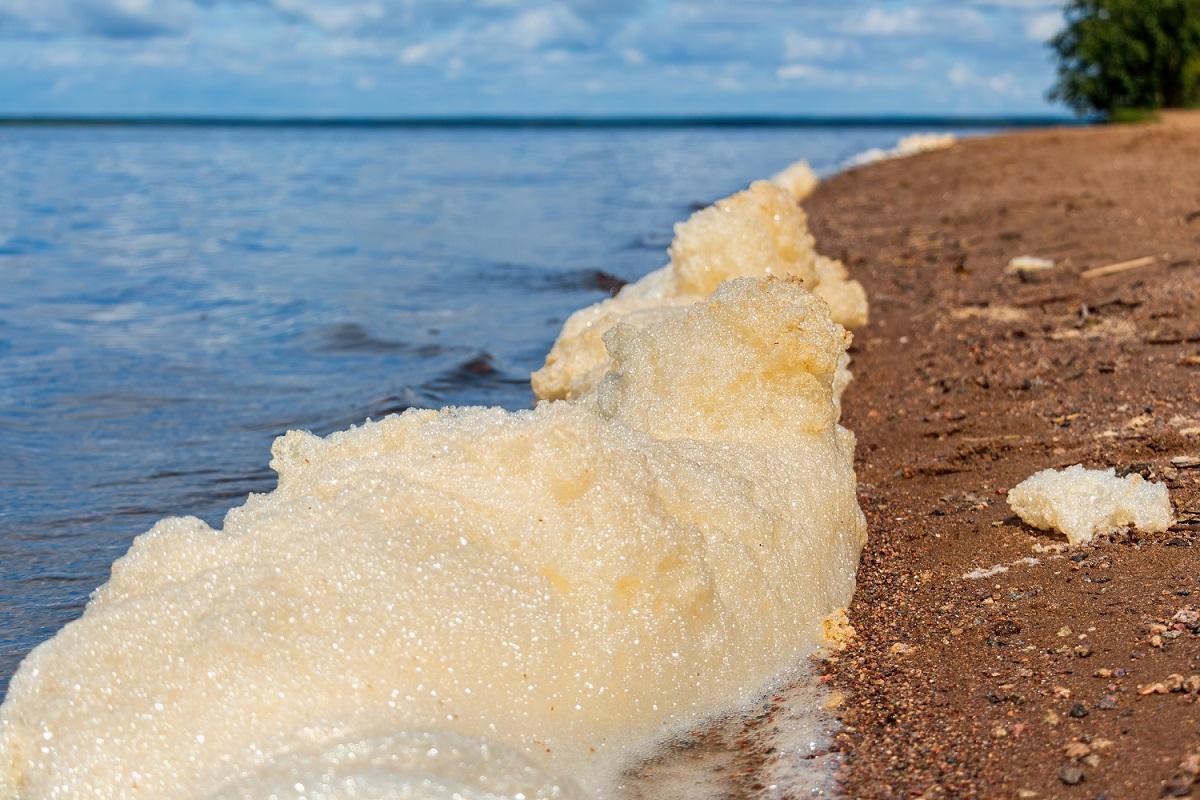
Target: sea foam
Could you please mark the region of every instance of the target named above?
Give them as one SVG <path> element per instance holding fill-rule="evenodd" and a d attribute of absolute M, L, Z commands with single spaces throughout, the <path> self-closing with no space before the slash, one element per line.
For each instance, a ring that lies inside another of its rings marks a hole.
<path fill-rule="evenodd" d="M 272 447 L 279 488 L 230 511 L 219 531 L 194 518 L 167 518 L 136 540 L 79 618 L 32 652 L 15 675 L 0 714 L 0 799 L 89 798 L 527 798 L 608 797 L 626 764 L 653 742 L 746 701 L 817 648 L 824 618 L 849 602 L 866 527 L 854 493 L 853 435 L 838 425 L 833 383 L 850 335 L 830 318 L 827 304 L 801 286 L 817 277 L 816 260 L 797 252 L 795 281 L 740 279 L 725 283 L 710 297 L 607 331 L 604 375 L 573 401 L 545 402 L 526 412 L 479 408 L 410 411 L 326 437 L 291 431 Z M 696 295 L 713 290 L 729 271 L 704 268 L 705 261 L 688 264 Z"/>
<path fill-rule="evenodd" d="M 833 320 L 851 329 L 867 323 L 867 298 L 862 286 L 851 278 L 842 263 L 818 254 L 803 210 L 790 192 L 768 181 L 761 181 L 692 215 L 690 219 L 676 226 L 668 265 L 623 288 L 616 296 L 576 312 L 567 320 L 542 369 L 532 374 L 533 391 L 542 399 L 571 399 L 588 393 L 610 368 L 603 335 L 619 321 L 635 327 L 648 325 L 708 296 L 724 281 L 739 277 L 786 277 L 801 283 L 828 303 Z M 837 385 L 840 391 L 850 380 L 844 361 Z"/>

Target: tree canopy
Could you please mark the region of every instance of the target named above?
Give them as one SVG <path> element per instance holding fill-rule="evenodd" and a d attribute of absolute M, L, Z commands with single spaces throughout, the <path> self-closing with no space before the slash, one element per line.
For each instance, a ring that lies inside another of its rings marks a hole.
<path fill-rule="evenodd" d="M 1079 113 L 1097 112 L 1110 113 L 1124 109 L 1149 109 L 1187 107 L 1200 103 L 1200 0 L 1068 0 L 1065 9 L 1067 26 L 1049 43 L 1059 57 L 1058 81 L 1049 94 L 1050 99 L 1063 101 Z"/>

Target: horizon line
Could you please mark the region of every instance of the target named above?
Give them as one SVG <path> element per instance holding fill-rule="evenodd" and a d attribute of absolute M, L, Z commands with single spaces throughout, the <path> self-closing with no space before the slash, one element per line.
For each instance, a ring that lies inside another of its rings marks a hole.
<path fill-rule="evenodd" d="M 0 114 L 0 126 L 225 127 L 264 127 L 451 128 L 564 128 L 604 127 L 615 128 L 750 127 L 998 127 L 1030 127 L 1089 124 L 1091 120 L 1064 115 L 1040 114 L 981 115 L 901 114 L 891 115 L 785 115 L 751 114 L 641 115 L 423 115 L 419 116 L 191 115 L 159 114 L 133 115 L 43 114 Z"/>

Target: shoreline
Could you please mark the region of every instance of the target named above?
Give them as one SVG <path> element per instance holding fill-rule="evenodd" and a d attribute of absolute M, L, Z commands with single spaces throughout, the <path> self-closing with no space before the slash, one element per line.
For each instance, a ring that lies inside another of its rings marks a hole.
<path fill-rule="evenodd" d="M 1199 528 L 1178 511 L 1200 496 L 1200 469 L 1175 469 L 1170 459 L 1200 453 L 1200 196 L 1200 139 L 1192 115 L 1172 115 L 1155 125 L 1052 129 L 965 140 L 948 150 L 843 171 L 826 179 L 804 204 L 819 251 L 843 260 L 871 297 L 872 318 L 851 349 L 859 378 L 846 395 L 845 425 L 857 434 L 859 495 L 871 531 L 849 616 L 857 635 L 847 650 L 825 661 L 826 681 L 846 699 L 839 709 L 842 790 L 847 797 L 1007 797 L 1184 795 L 1192 785 L 1191 757 L 1200 747 L 1196 693 L 1142 691 L 1169 677 L 1200 673 L 1200 637 L 1179 622 L 1200 604 L 1200 552 L 1193 547 Z M 1180 521 L 1168 534 L 1141 536 L 1055 553 L 1063 538 L 1022 526 L 1005 503 L 1006 490 L 1038 470 L 1078 463 L 1166 479 Z M 1009 259 L 1024 255 L 1055 259 L 1056 269 L 1023 278 L 1004 273 Z M 1086 269 L 1153 256 L 1144 268 L 1082 277 Z"/>
<path fill-rule="evenodd" d="M 857 116 L 853 115 L 812 116 L 764 115 L 676 115 L 608 116 L 569 115 L 561 116 L 508 116 L 504 115 L 383 117 L 198 116 L 193 115 L 123 116 L 0 115 L 0 127 L 120 127 L 349 128 L 550 128 L 686 128 L 690 127 L 843 128 L 933 128 L 937 129 L 1010 127 L 1015 128 L 1043 127 L 1047 125 L 1090 125 L 1090 120 L 1051 115 L 968 116 L 932 115 Z"/>

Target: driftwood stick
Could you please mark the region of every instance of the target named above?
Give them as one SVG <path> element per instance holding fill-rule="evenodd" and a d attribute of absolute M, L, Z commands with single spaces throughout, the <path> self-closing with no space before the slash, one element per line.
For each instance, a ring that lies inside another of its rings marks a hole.
<path fill-rule="evenodd" d="M 1157 256 L 1144 257 L 1116 263 L 1090 269 L 1081 273 L 1081 278 L 1090 279 L 1142 268 L 1153 265 L 1157 262 Z"/>

